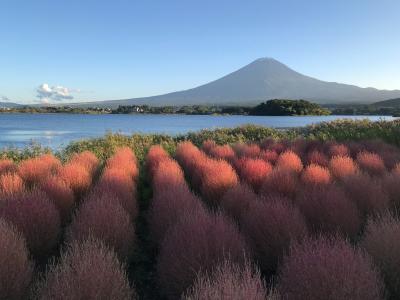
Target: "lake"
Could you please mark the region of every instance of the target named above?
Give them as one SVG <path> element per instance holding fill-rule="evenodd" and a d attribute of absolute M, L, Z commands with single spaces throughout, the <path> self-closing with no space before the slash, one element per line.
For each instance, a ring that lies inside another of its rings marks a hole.
<path fill-rule="evenodd" d="M 193 115 L 97 115 L 71 114 L 17 114 L 0 114 L 0 148 L 11 147 L 24 147 L 35 142 L 56 149 L 60 149 L 72 141 L 87 138 L 99 137 L 108 132 L 125 134 L 140 133 L 161 133 L 175 135 L 203 129 L 211 129 L 219 127 L 234 127 L 246 124 L 252 124 L 278 128 L 299 127 L 326 121 L 330 121 L 342 118 L 380 120 L 393 120 L 393 117 L 371 116 L 300 116 L 293 117 L 285 116 L 215 116 Z"/>

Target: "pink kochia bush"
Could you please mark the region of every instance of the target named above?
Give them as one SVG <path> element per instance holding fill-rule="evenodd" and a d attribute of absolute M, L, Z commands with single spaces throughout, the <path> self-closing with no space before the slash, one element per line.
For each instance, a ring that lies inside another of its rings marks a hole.
<path fill-rule="evenodd" d="M 389 173 L 382 177 L 382 187 L 385 192 L 386 192 L 390 199 L 390 206 L 393 207 L 398 210 L 400 207 L 400 172 L 399 174 L 393 173 Z"/>
<path fill-rule="evenodd" d="M 15 227 L 9 224 L 0 218 L 0 299 L 23 299 L 27 298 L 27 291 L 32 278 L 33 264 L 30 262 L 28 250 L 26 246 L 25 240 Z"/>
<path fill-rule="evenodd" d="M 344 186 L 349 198 L 352 199 L 357 206 L 363 216 L 379 213 L 387 209 L 390 205 L 390 199 L 388 194 L 383 188 L 381 180 L 373 178 L 366 174 L 360 173 L 359 174 L 352 176 L 347 177 L 343 182 Z"/>
<path fill-rule="evenodd" d="M 267 291 L 264 282 L 262 281 L 260 272 L 256 269 L 248 262 L 243 266 L 237 265 L 227 260 L 214 268 L 211 273 L 200 272 L 197 277 L 193 287 L 188 290 L 182 298 L 188 300 L 212 300 L 216 299 L 225 300 L 242 300 L 246 299 L 253 300 L 258 300 L 273 299 L 268 297 L 267 296 Z"/>
<path fill-rule="evenodd" d="M 208 153 L 211 156 L 218 159 L 223 159 L 229 161 L 230 161 L 235 157 L 235 153 L 231 146 L 229 145 L 225 145 L 221 146 L 217 145 L 216 146 L 210 149 Z"/>
<path fill-rule="evenodd" d="M 351 158 L 347 156 L 335 156 L 330 160 L 329 164 L 329 168 L 332 175 L 338 179 L 343 179 L 348 176 L 353 175 L 357 173 L 358 169 L 352 158 Z"/>
<path fill-rule="evenodd" d="M 390 299 L 400 299 L 400 259 L 399 255 L 400 249 L 400 222 L 397 218 L 390 214 L 386 214 L 376 219 L 370 219 L 367 225 L 364 236 L 361 244 L 371 256 L 376 264 L 382 272 L 389 293 Z"/>
<path fill-rule="evenodd" d="M 113 156 L 108 159 L 106 163 L 106 168 L 111 169 L 116 169 L 124 171 L 128 175 L 134 180 L 136 181 L 139 173 L 139 170 L 137 166 L 137 160 L 135 155 L 133 151 L 128 147 L 121 147 L 117 148 Z"/>
<path fill-rule="evenodd" d="M 374 267 L 370 259 L 363 251 L 353 248 L 349 243 L 342 239 L 337 237 L 321 237 L 317 239 L 310 239 L 306 240 L 301 243 L 296 243 L 292 246 L 289 254 L 284 260 L 280 272 L 280 277 L 278 289 L 283 299 L 303 300 L 338 299 L 367 300 L 376 300 L 383 299 L 383 288 L 382 281 L 377 271 Z"/>
<path fill-rule="evenodd" d="M 365 152 L 362 152 L 358 153 L 357 158 L 356 160 L 361 169 L 367 172 L 371 175 L 379 176 L 383 174 L 386 170 L 385 164 L 384 163 L 382 159 L 378 154 L 364 151 Z"/>
<path fill-rule="evenodd" d="M 244 184 L 238 184 L 227 191 L 221 199 L 220 204 L 221 208 L 229 215 L 239 222 L 241 221 L 244 215 L 248 213 L 249 206 L 252 202 L 257 201 L 258 197 L 255 193 L 251 188 Z"/>
<path fill-rule="evenodd" d="M 131 149 L 127 147 L 117 148 L 114 155 L 107 160 L 106 165 L 98 182 L 94 189 L 95 193 L 100 194 L 104 193 L 105 194 L 113 195 L 115 198 L 129 214 L 134 219 L 138 213 L 136 194 L 136 183 L 138 175 L 138 170 L 136 157 Z"/>
<path fill-rule="evenodd" d="M 350 151 L 348 147 L 347 146 L 343 144 L 338 144 L 335 143 L 328 145 L 328 149 L 327 151 L 328 153 L 331 158 L 337 156 L 345 156 L 350 155 Z"/>
<path fill-rule="evenodd" d="M 22 179 L 21 178 L 18 174 L 6 173 L 1 175 L 0 176 L 0 199 L 5 197 L 14 195 L 22 192 L 25 190 L 25 186 Z"/>
<path fill-rule="evenodd" d="M 252 158 L 256 158 L 260 156 L 261 152 L 261 148 L 256 144 L 246 144 L 240 143 L 234 145 L 233 148 L 235 150 L 236 154 L 239 158 L 244 157 Z"/>
<path fill-rule="evenodd" d="M 260 154 L 260 158 L 268 162 L 273 165 L 275 164 L 279 156 L 277 152 L 273 150 L 263 150 Z"/>
<path fill-rule="evenodd" d="M 66 182 L 69 186 L 74 192 L 75 196 L 78 198 L 82 197 L 88 190 L 92 182 L 92 177 L 88 170 L 83 166 L 79 164 L 70 162 L 66 164 L 60 169 L 59 173 L 59 177 Z"/>
<path fill-rule="evenodd" d="M 7 173 L 14 173 L 17 171 L 17 167 L 13 161 L 9 159 L 0 159 L 0 175 Z"/>
<path fill-rule="evenodd" d="M 279 157 L 276 163 L 276 167 L 280 168 L 282 170 L 292 171 L 297 173 L 301 172 L 303 168 L 303 164 L 300 158 L 297 154 L 292 151 L 288 150 L 288 151 L 283 152 Z"/>
<path fill-rule="evenodd" d="M 274 168 L 270 175 L 266 177 L 262 186 L 259 193 L 263 195 L 267 196 L 271 194 L 275 194 L 290 198 L 294 198 L 296 194 L 299 184 L 299 182 L 297 174 L 291 171 L 285 170 L 278 168 Z"/>
<path fill-rule="evenodd" d="M 170 159 L 170 158 L 167 152 L 159 145 L 154 145 L 152 146 L 151 146 L 147 154 L 146 159 L 146 167 L 149 177 L 152 178 L 156 169 L 158 168 L 158 164 L 162 161 Z"/>
<path fill-rule="evenodd" d="M 161 245 L 157 267 L 159 283 L 163 294 L 170 299 L 176 299 L 193 283 L 199 271 L 207 272 L 228 257 L 234 263 L 244 264 L 246 246 L 243 238 L 236 227 L 225 217 L 220 214 L 214 215 L 210 215 L 206 212 L 199 209 L 196 213 L 183 216 L 180 219 L 167 233 Z"/>
<path fill-rule="evenodd" d="M 44 280 L 38 284 L 35 295 L 37 299 L 58 299 L 62 300 L 77 299 L 114 299 L 119 300 L 136 299 L 134 290 L 130 285 L 123 265 L 119 261 L 114 252 L 110 250 L 101 243 L 93 240 L 89 240 L 82 243 L 74 243 L 68 247 L 66 251 L 62 254 L 59 264 L 55 264 L 51 265 L 45 276 Z"/>
<path fill-rule="evenodd" d="M 304 183 L 308 185 L 325 185 L 330 183 L 331 181 L 331 177 L 330 173 L 328 169 L 322 166 L 314 164 L 310 164 L 312 165 L 307 166 L 303 172 L 301 178 Z"/>
<path fill-rule="evenodd" d="M 189 214 L 194 213 L 198 210 L 204 210 L 200 199 L 193 195 L 186 184 L 182 170 L 177 162 L 169 157 L 163 155 L 163 159 L 157 164 L 153 164 L 152 160 L 147 158 L 148 165 L 153 165 L 153 176 L 152 180 L 153 192 L 153 197 L 150 208 L 149 221 L 151 236 L 156 243 L 160 244 L 169 228 L 175 224 L 182 216 Z M 155 156 L 151 156 L 156 160 Z"/>
<path fill-rule="evenodd" d="M 153 195 L 149 216 L 149 221 L 151 236 L 154 241 L 160 244 L 164 238 L 167 231 L 171 227 L 179 220 L 181 216 L 189 215 L 198 211 L 204 211 L 205 209 L 202 204 L 200 199 L 192 194 L 186 185 L 175 185 L 171 186 L 167 186 L 155 189 Z"/>
<path fill-rule="evenodd" d="M 75 203 L 74 193 L 70 187 L 65 181 L 60 178 L 56 176 L 51 176 L 40 182 L 39 186 L 41 190 L 45 192 L 49 199 L 54 203 L 58 210 L 60 214 L 61 221 L 63 224 L 70 219 L 71 212 L 73 207 Z"/>
<path fill-rule="evenodd" d="M 57 158 L 50 154 L 46 154 L 35 158 L 25 160 L 20 163 L 18 167 L 18 173 L 27 185 L 31 185 L 36 184 L 50 176 L 58 172 L 61 167 L 61 162 Z"/>
<path fill-rule="evenodd" d="M 203 142 L 201 147 L 203 151 L 209 155 L 211 150 L 212 149 L 216 147 L 217 146 L 216 142 L 210 139 L 208 140 L 206 140 Z"/>
<path fill-rule="evenodd" d="M 200 192 L 205 198 L 213 203 L 218 203 L 220 199 L 227 190 L 232 187 L 238 184 L 238 178 L 236 173 L 230 164 L 225 161 L 221 160 L 213 160 L 202 166 L 202 169 L 200 175 L 201 181 Z"/>
<path fill-rule="evenodd" d="M 138 211 L 136 196 L 136 185 L 133 180 L 131 174 L 123 169 L 111 168 L 105 168 L 101 177 L 98 182 L 93 189 L 95 193 L 100 194 L 106 194 L 113 195 L 113 200 L 121 205 L 129 214 L 133 218 L 137 217 Z"/>
<path fill-rule="evenodd" d="M 196 168 L 199 164 L 199 160 L 203 160 L 206 159 L 206 155 L 202 152 L 194 145 L 191 142 L 187 141 L 186 142 L 182 142 L 178 144 L 175 155 L 177 160 L 185 171 L 189 176 L 193 176 L 195 174 L 193 174 Z"/>
<path fill-rule="evenodd" d="M 84 151 L 82 152 L 73 154 L 70 160 L 70 163 L 82 166 L 85 170 L 87 170 L 90 175 L 93 176 L 97 169 L 99 164 L 99 161 L 97 157 L 92 152 L 88 151 Z"/>
<path fill-rule="evenodd" d="M 327 167 L 329 165 L 329 161 L 327 157 L 324 153 L 317 150 L 316 150 L 309 152 L 307 155 L 307 162 L 308 164 L 312 164 L 319 165 L 323 167 Z"/>
<path fill-rule="evenodd" d="M 247 213 L 243 215 L 242 223 L 243 227 L 243 231 L 248 238 L 253 252 L 263 271 L 269 272 L 273 272 L 285 253 L 289 248 L 291 242 L 304 238 L 308 234 L 306 223 L 303 216 L 300 211 L 286 200 L 276 196 L 262 201 L 254 201 L 250 203 Z"/>
<path fill-rule="evenodd" d="M 129 215 L 118 202 L 113 199 L 117 196 L 112 194 L 102 193 L 103 194 L 92 193 L 85 199 L 75 214 L 69 227 L 67 228 L 66 239 L 69 243 L 77 242 L 81 242 L 91 237 L 93 237 L 101 241 L 116 252 L 122 260 L 128 260 L 133 248 L 135 236 L 135 231 Z"/>
<path fill-rule="evenodd" d="M 359 212 L 356 205 L 348 198 L 343 189 L 333 184 L 331 185 L 308 187 L 298 194 L 296 198 L 296 203 L 305 217 L 310 227 L 314 233 L 319 234 L 320 232 L 327 233 L 334 233 L 339 232 L 345 236 L 348 236 L 354 238 L 359 232 L 361 225 L 361 220 Z"/>
<path fill-rule="evenodd" d="M 243 158 L 236 161 L 235 165 L 238 173 L 242 181 L 250 185 L 254 190 L 258 191 L 263 183 L 265 179 L 272 171 L 272 165 L 269 163 L 261 159 Z"/>
<path fill-rule="evenodd" d="M 197 188 L 205 199 L 213 204 L 217 204 L 219 200 L 228 189 L 238 184 L 238 176 L 230 164 L 224 160 L 218 160 L 209 158 L 204 152 L 202 152 L 190 142 L 183 142 L 178 145 L 176 152 L 176 158 L 190 178 L 193 186 Z"/>
<path fill-rule="evenodd" d="M 41 191 L 37 190 L 32 190 L 34 191 L 25 192 L 14 195 L 4 200 L 0 207 L 0 216 L 12 224 L 23 234 L 26 239 L 28 248 L 32 254 L 38 257 L 43 257 L 50 253 L 55 247 L 57 245 L 60 234 L 60 218 L 58 210 L 52 201 Z"/>
<path fill-rule="evenodd" d="M 164 161 L 160 162 L 153 176 L 152 182 L 155 189 L 163 187 L 167 187 L 173 185 L 182 185 L 186 184 L 183 172 L 179 165 L 174 159 L 169 159 Z"/>
<path fill-rule="evenodd" d="M 400 163 L 397 163 L 393 169 L 392 172 L 395 174 L 400 175 Z"/>

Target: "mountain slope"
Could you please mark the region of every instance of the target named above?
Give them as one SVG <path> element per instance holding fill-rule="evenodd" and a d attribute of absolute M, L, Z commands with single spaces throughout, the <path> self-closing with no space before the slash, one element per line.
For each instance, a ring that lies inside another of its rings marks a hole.
<path fill-rule="evenodd" d="M 383 101 L 380 101 L 372 104 L 373 106 L 378 107 L 395 108 L 400 108 L 400 98 L 396 98 L 398 99 L 391 99 Z"/>
<path fill-rule="evenodd" d="M 371 103 L 387 99 L 400 97 L 400 90 L 389 91 L 370 88 L 361 88 L 356 86 L 318 80 L 301 74 L 291 69 L 285 65 L 271 58 L 261 58 L 238 70 L 219 79 L 192 89 L 156 96 L 132 99 L 85 103 L 85 106 L 93 105 L 110 106 L 142 104 L 153 105 L 182 105 L 205 104 L 231 104 L 252 105 L 270 99 L 305 99 L 322 104 L 339 103 Z"/>
<path fill-rule="evenodd" d="M 0 102 L 0 108 L 12 108 L 19 107 L 22 105 L 12 102 Z"/>

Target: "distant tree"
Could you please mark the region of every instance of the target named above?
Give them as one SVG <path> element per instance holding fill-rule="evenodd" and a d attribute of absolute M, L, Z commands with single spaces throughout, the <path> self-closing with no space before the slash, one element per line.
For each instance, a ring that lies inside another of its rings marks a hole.
<path fill-rule="evenodd" d="M 310 115 L 329 115 L 331 112 L 323 108 L 317 104 L 304 100 L 288 100 L 274 99 L 260 104 L 256 106 L 251 110 L 250 115 L 259 115 L 282 116 Z"/>

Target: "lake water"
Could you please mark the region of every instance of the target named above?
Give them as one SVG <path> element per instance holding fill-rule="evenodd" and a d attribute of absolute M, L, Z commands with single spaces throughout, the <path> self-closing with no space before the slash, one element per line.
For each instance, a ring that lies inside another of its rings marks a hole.
<path fill-rule="evenodd" d="M 205 129 L 211 129 L 219 127 L 234 127 L 246 124 L 253 124 L 277 128 L 298 127 L 341 118 L 381 120 L 379 119 L 391 120 L 395 118 L 378 116 L 323 116 L 281 117 L 265 116 L 211 116 L 197 115 L 193 116 L 185 115 L 98 115 L 64 114 L 0 114 L 0 148 L 11 147 L 24 147 L 34 142 L 56 149 L 60 149 L 72 141 L 87 138 L 99 137 L 108 132 L 127 134 L 138 133 L 162 133 L 174 135 Z"/>

